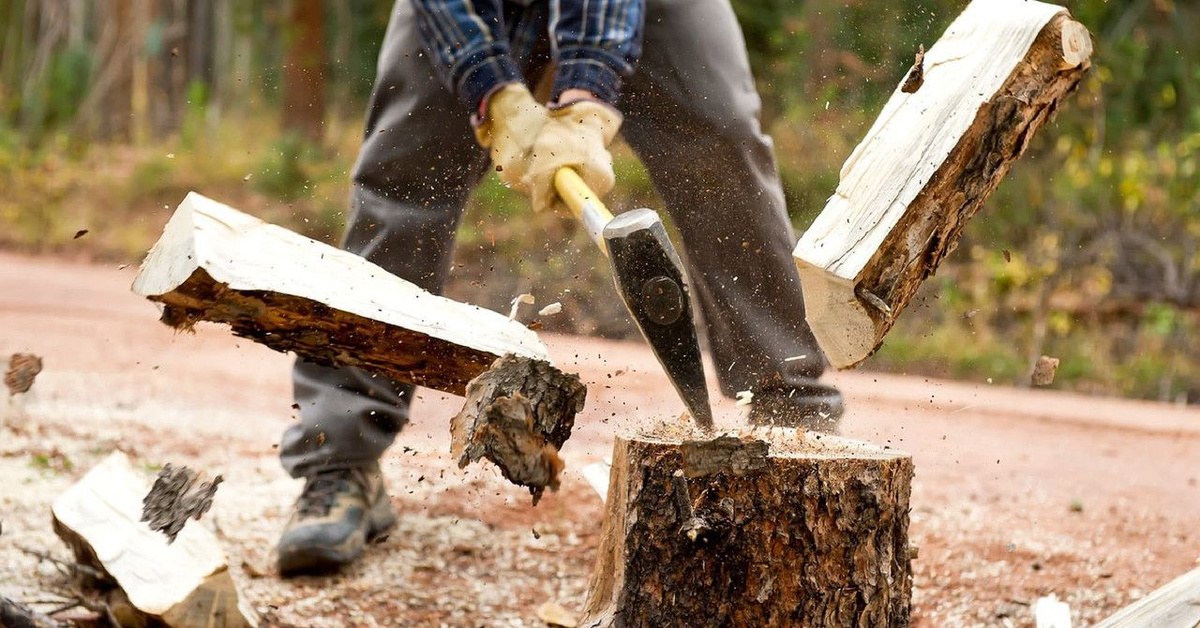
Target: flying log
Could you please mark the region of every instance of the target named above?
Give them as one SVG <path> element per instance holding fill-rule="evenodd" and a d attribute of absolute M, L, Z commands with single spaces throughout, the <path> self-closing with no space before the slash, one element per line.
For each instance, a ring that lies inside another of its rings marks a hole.
<path fill-rule="evenodd" d="M 162 305 L 162 322 L 184 331 L 201 321 L 228 324 L 234 334 L 327 365 L 357 367 L 398 380 L 466 396 L 470 382 L 490 372 L 487 382 L 504 381 L 504 385 L 481 385 L 455 420 L 455 452 L 470 451 L 459 463 L 485 458 L 495 462 L 512 482 L 529 487 L 536 498 L 544 486 L 556 487 L 561 464 L 555 455 L 569 434 L 587 393 L 577 378 L 550 366 L 547 350 L 533 331 L 499 313 L 429 293 L 358 256 L 270 224 L 194 192 L 186 196 L 143 263 L 133 285 L 134 292 Z M 515 412 L 514 402 L 530 421 L 498 420 L 493 401 Z"/>
<path fill-rule="evenodd" d="M 976 212 L 1089 68 L 1092 43 L 1089 32 L 1062 7 L 1029 0 L 974 0 L 906 75 L 863 140 L 843 165 L 837 190 L 793 251 L 802 283 L 808 321 L 824 353 L 836 368 L 851 368 L 871 356 L 922 283 L 954 248 L 965 224 Z"/>

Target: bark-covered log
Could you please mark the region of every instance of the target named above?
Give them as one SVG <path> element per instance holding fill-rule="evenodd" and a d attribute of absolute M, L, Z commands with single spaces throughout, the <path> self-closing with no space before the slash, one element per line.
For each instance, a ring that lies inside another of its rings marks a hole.
<path fill-rule="evenodd" d="M 838 189 L 794 249 L 806 303 L 806 317 L 825 354 L 836 368 L 849 368 L 870 357 L 923 281 L 954 248 L 965 224 L 976 212 L 1089 68 L 1092 45 L 1089 32 L 1061 7 L 1029 0 L 974 0 L 921 59 L 921 82 L 902 81 L 864 139 L 843 165 Z"/>
<path fill-rule="evenodd" d="M 242 628 L 258 625 L 254 612 L 241 603 L 224 554 L 214 535 L 202 526 L 193 525 L 182 528 L 175 543 L 168 544 L 166 537 L 141 522 L 142 500 L 149 487 L 138 477 L 124 454 L 116 451 L 56 499 L 52 507 L 54 530 L 74 552 L 78 562 L 103 572 L 121 589 L 142 625 L 205 626 L 216 628 Z"/>
<path fill-rule="evenodd" d="M 132 289 L 138 294 L 164 304 L 162 321 L 178 329 L 188 329 L 200 320 L 229 324 L 236 335 L 328 365 L 356 366 L 400 380 L 458 394 L 496 359 L 507 354 L 545 360 L 548 354 L 534 332 L 496 312 L 433 295 L 355 255 L 274 226 L 195 193 L 187 195 L 141 267 Z"/>
<path fill-rule="evenodd" d="M 577 375 L 565 374 L 545 362 L 512 356 L 507 356 L 496 361 L 491 368 L 469 383 L 463 410 L 451 420 L 451 451 L 461 468 L 484 457 L 496 464 L 509 481 L 529 488 L 535 505 L 546 488 L 558 490 L 558 477 L 564 465 L 557 453 L 570 435 L 575 416 L 584 406 L 586 390 Z"/>
<path fill-rule="evenodd" d="M 907 531 L 912 464 L 910 456 L 864 443 L 775 427 L 720 438 L 704 445 L 699 434 L 665 433 L 616 439 L 602 539 L 581 626 L 592 628 L 611 626 L 785 626 L 798 627 L 905 626 L 909 624 L 912 582 Z"/>

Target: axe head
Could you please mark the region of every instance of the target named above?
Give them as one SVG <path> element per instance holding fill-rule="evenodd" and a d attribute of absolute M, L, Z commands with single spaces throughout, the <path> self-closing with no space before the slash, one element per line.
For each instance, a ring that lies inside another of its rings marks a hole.
<path fill-rule="evenodd" d="M 638 209 L 618 215 L 603 228 L 603 235 L 612 265 L 615 285 L 624 303 L 698 425 L 706 429 L 711 427 L 713 419 L 687 285 L 680 260 L 657 213 L 649 209 Z"/>

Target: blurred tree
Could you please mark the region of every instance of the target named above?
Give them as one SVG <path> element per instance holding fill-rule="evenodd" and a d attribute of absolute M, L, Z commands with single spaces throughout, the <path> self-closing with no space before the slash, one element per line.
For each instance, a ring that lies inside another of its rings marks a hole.
<path fill-rule="evenodd" d="M 316 144 L 322 142 L 325 116 L 325 95 L 326 59 L 324 17 L 322 0 L 290 0 L 290 10 L 287 30 L 285 31 L 286 49 L 283 71 L 282 121 L 285 129 L 299 134 Z"/>

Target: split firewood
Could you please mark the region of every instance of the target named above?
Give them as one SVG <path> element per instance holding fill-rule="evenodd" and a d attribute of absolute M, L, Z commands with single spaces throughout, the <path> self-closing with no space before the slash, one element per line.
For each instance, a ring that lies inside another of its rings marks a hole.
<path fill-rule="evenodd" d="M 557 490 L 563 462 L 557 453 L 570 435 L 576 413 L 584 407 L 587 390 L 576 375 L 561 373 L 547 362 L 506 355 L 495 362 L 491 368 L 469 383 L 463 409 L 451 421 L 451 452 L 461 468 L 484 457 L 496 465 L 507 480 L 528 487 L 536 504 L 546 488 Z"/>
<path fill-rule="evenodd" d="M 150 529 L 163 532 L 168 537 L 168 543 L 173 543 L 188 519 L 199 520 L 211 507 L 216 490 L 224 478 L 220 475 L 210 478 L 203 472 L 197 472 L 187 467 L 176 467 L 168 462 L 160 471 L 148 494 L 144 497 L 141 521 L 148 523 Z"/>
<path fill-rule="evenodd" d="M 838 188 L 794 250 L 802 284 L 808 322 L 827 358 L 837 368 L 851 368 L 871 356 L 922 283 L 954 248 L 963 229 L 1069 93 L 1073 92 L 1089 67 L 1092 44 L 1088 31 L 1059 6 L 1029 0 L 974 0 L 941 37 L 917 62 L 887 102 L 872 128 L 842 166 Z"/>
<path fill-rule="evenodd" d="M 355 255 L 280 228 L 195 193 L 189 193 L 166 226 L 164 233 L 144 260 L 132 290 L 163 305 L 162 322 L 185 331 L 200 321 L 226 323 L 238 335 L 321 364 L 358 367 L 396 379 L 462 395 L 467 383 L 502 355 L 512 354 L 545 361 L 548 353 L 534 332 L 496 312 L 433 295 Z"/>
<path fill-rule="evenodd" d="M 910 622 L 912 579 L 908 541 L 909 501 L 913 467 L 910 455 L 834 436 L 807 437 L 802 429 L 778 428 L 753 430 L 709 440 L 699 433 L 678 433 L 678 428 L 665 426 L 652 433 L 617 437 L 600 546 L 580 626 L 791 626 L 803 628 L 839 628 L 855 626 L 906 626 Z"/>
<path fill-rule="evenodd" d="M 5 374 L 4 381 L 9 391 L 10 396 L 28 392 L 33 384 L 35 378 L 41 371 L 43 367 L 42 359 L 38 355 L 23 353 L 16 353 L 11 356 L 8 369 Z"/>
<path fill-rule="evenodd" d="M 148 528 L 141 520 L 143 501 L 148 489 L 123 453 L 115 452 L 87 473 L 83 478 L 55 500 L 52 507 L 54 531 L 73 551 L 78 562 L 101 572 L 119 588 L 129 605 L 113 610 L 123 617 L 130 614 L 136 621 L 129 625 L 206 626 L 217 628 L 239 628 L 258 625 L 254 612 L 241 603 L 225 555 L 212 532 L 201 526 L 187 526 L 180 530 L 175 543 L 168 543 L 166 537 Z"/>

